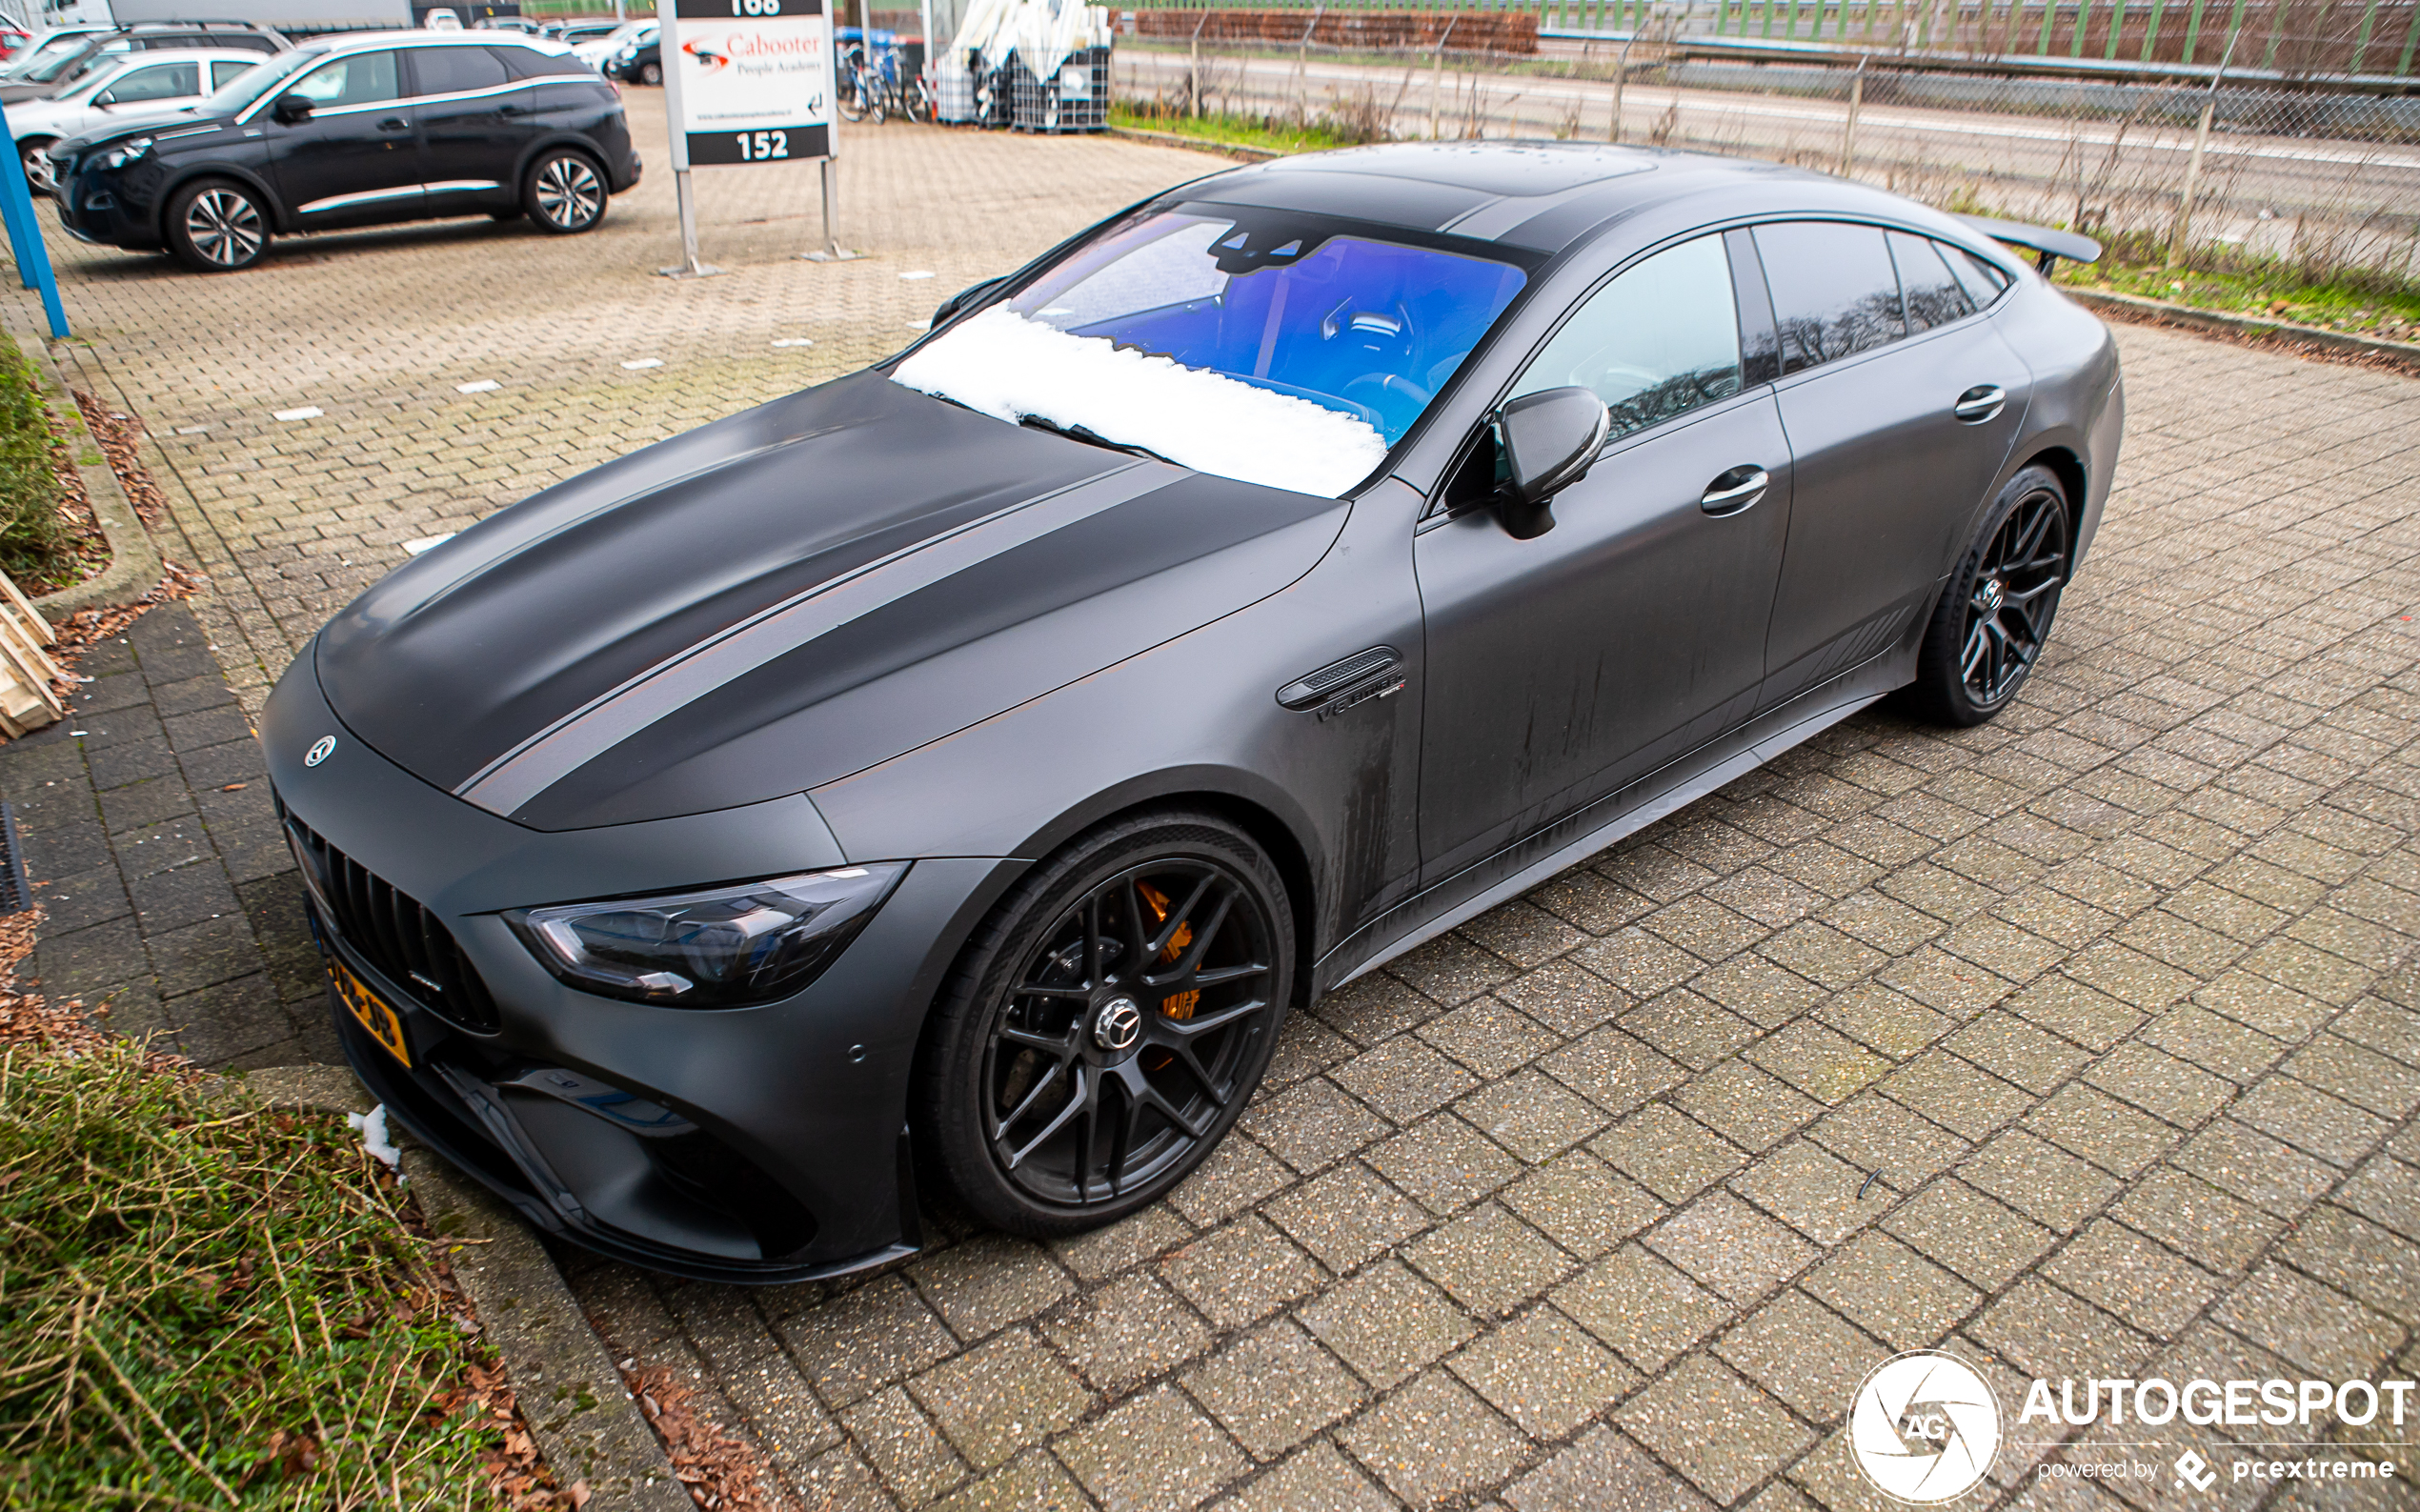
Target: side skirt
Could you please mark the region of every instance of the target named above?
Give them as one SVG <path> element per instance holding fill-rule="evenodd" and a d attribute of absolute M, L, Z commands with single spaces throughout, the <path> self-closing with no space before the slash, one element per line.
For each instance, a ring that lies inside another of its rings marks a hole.
<path fill-rule="evenodd" d="M 1765 764 L 1906 683 L 1909 675 L 1900 655 L 1874 659 L 1765 714 L 1720 740 L 1713 741 L 1421 892 L 1363 926 L 1321 958 L 1313 971 L 1314 998 L 1383 965 Z"/>

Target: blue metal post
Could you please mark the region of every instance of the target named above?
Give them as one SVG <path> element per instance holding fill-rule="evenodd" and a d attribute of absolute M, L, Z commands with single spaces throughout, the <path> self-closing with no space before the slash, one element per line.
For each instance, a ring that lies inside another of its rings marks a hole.
<path fill-rule="evenodd" d="M 0 109 L 0 219 L 4 219 L 22 284 L 40 292 L 51 338 L 64 339 L 71 333 L 51 262 L 49 257 L 11 129 L 7 126 L 4 109 Z"/>

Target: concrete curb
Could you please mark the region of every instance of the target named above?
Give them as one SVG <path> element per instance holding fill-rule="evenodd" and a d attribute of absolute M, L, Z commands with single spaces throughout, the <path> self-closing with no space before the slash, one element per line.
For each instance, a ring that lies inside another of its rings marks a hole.
<path fill-rule="evenodd" d="M 2166 324 L 2230 335 L 2289 341 L 2342 353 L 2381 359 L 2420 372 L 2420 344 L 2389 341 L 2337 331 L 2210 311 L 2133 295 L 2060 285 L 2062 292 L 2089 309 L 2124 314 Z"/>
<path fill-rule="evenodd" d="M 1189 136 L 1180 133 L 1122 127 L 1109 127 L 1106 133 L 1115 137 L 1191 150 L 1249 163 L 1270 161 L 1289 154 L 1278 151 L 1237 144 L 1224 144 Z"/>
<path fill-rule="evenodd" d="M 97 576 L 35 599 L 35 606 L 51 621 L 89 608 L 121 606 L 134 602 L 157 585 L 165 572 L 159 553 L 96 439 L 88 430 L 54 354 L 47 342 L 11 330 L 9 334 L 35 364 L 50 406 L 70 430 L 65 442 L 77 458 L 88 449 L 104 459 L 93 465 L 75 463 L 88 500 L 112 554 L 110 565 Z"/>
<path fill-rule="evenodd" d="M 486 1339 L 503 1360 L 520 1406 L 546 1461 L 563 1486 L 585 1479 L 593 1495 L 587 1512 L 694 1512 L 694 1504 L 596 1334 L 580 1310 L 545 1248 L 524 1221 L 484 1189 L 458 1177 L 448 1162 L 397 1131 L 404 1171 L 432 1229 L 448 1240 L 448 1259 L 477 1310 Z M 367 1113 L 373 1103 L 350 1071 L 337 1066 L 308 1065 L 259 1070 L 243 1076 L 241 1084 L 274 1106 L 333 1113 Z"/>

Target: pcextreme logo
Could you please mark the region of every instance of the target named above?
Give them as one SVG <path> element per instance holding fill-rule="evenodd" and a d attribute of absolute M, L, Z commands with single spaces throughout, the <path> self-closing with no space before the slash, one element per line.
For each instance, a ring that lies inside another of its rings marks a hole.
<path fill-rule="evenodd" d="M 1996 1400 L 1983 1377 L 1962 1361 L 1940 1351 L 1923 1350 L 1899 1354 L 1876 1368 L 1857 1390 L 1850 1416 L 1850 1445 L 1859 1468 L 1878 1490 L 1898 1502 L 1929 1505 L 1957 1498 L 1977 1484 L 1989 1470 L 2001 1441 L 2001 1413 Z"/>

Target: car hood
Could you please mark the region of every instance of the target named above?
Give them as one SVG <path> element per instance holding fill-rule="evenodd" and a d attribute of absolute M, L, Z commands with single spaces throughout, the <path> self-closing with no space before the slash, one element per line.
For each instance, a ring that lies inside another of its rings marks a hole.
<path fill-rule="evenodd" d="M 169 130 L 183 135 L 230 126 L 232 116 L 207 116 L 189 109 L 164 111 L 139 118 L 114 112 L 107 123 L 98 125 L 63 139 L 50 152 L 54 160 L 64 161 L 68 156 L 125 139 L 145 135 L 157 137 Z"/>
<path fill-rule="evenodd" d="M 512 506 L 395 571 L 331 620 L 314 642 L 314 666 L 329 705 L 346 728 L 391 761 L 478 806 L 539 829 L 570 829 L 704 812 L 803 791 L 933 741 L 1241 608 L 1307 573 L 1340 531 L 1349 504 L 1207 475 L 993 420 L 866 373 L 797 394 L 634 454 Z"/>

